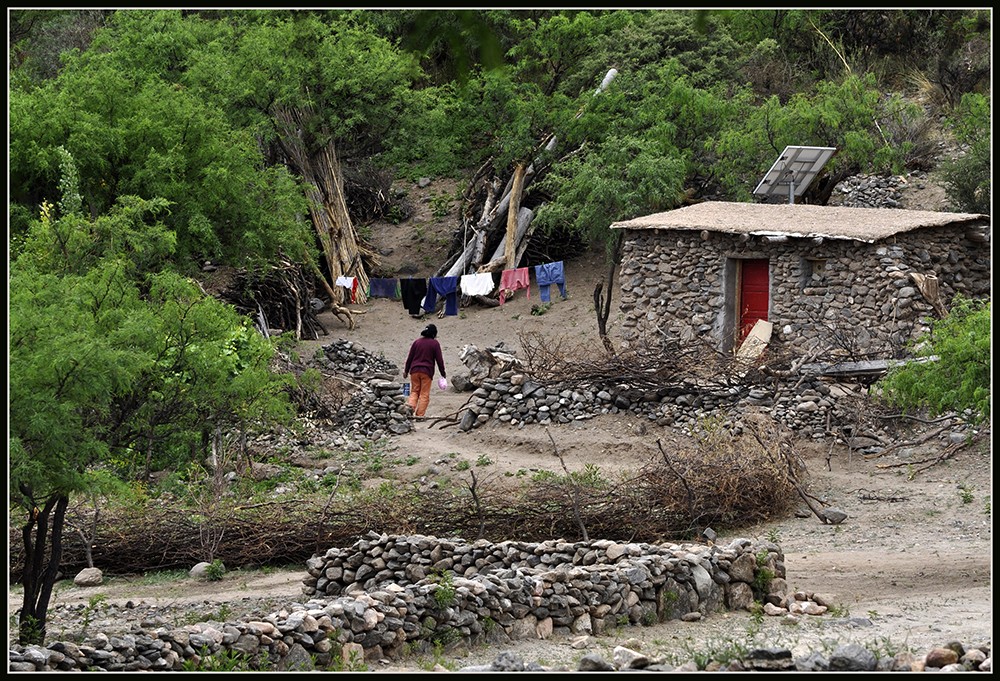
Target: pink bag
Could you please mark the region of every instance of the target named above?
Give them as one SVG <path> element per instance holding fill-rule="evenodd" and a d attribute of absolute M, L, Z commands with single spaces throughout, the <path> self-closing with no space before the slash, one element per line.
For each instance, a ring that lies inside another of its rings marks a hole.
<path fill-rule="evenodd" d="M 442 378 L 439 378 L 438 385 L 440 390 L 445 390 L 449 387 L 447 381 L 444 377 L 440 377 Z"/>

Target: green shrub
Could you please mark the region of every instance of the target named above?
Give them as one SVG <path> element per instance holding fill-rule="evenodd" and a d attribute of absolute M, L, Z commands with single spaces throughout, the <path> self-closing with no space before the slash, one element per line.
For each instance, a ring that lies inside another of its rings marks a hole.
<path fill-rule="evenodd" d="M 226 572 L 225 564 L 219 559 L 215 559 L 206 567 L 206 576 L 209 581 L 221 581 Z"/>
<path fill-rule="evenodd" d="M 451 571 L 443 570 L 434 575 L 432 579 L 437 585 L 434 595 L 435 602 L 440 610 L 455 605 L 456 590 L 454 584 L 454 575 Z"/>
<path fill-rule="evenodd" d="M 202 648 L 198 657 L 186 659 L 182 664 L 182 671 L 217 671 L 221 672 L 238 671 L 256 671 L 268 666 L 266 650 L 263 656 L 257 660 L 254 666 L 251 665 L 251 658 L 247 654 L 224 648 L 215 654 L 210 654 L 206 648 Z"/>
<path fill-rule="evenodd" d="M 918 340 L 915 353 L 928 361 L 909 363 L 892 368 L 879 384 L 885 400 L 906 410 L 927 409 L 933 417 L 952 411 L 959 413 L 969 412 L 971 421 L 975 423 L 989 421 L 991 393 L 991 307 L 990 301 L 967 299 L 956 295 L 949 315 L 933 322 L 930 333 Z"/>

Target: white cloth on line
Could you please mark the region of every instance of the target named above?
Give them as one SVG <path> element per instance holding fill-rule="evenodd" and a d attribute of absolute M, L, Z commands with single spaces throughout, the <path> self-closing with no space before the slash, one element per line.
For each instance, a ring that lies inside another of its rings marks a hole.
<path fill-rule="evenodd" d="M 460 279 L 460 289 L 464 295 L 487 295 L 491 294 L 495 287 L 492 274 L 488 272 L 483 273 L 469 274 L 463 275 Z"/>

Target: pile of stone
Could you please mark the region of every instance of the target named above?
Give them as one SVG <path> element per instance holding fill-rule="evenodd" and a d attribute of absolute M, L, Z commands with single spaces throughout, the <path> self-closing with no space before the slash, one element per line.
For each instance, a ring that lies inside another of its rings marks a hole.
<path fill-rule="evenodd" d="M 767 385 L 739 385 L 708 387 L 692 384 L 675 386 L 668 390 L 641 390 L 625 384 L 601 389 L 560 384 L 547 386 L 533 379 L 517 364 L 509 363 L 506 371 L 460 382 L 457 376 L 453 385 L 465 384 L 472 395 L 459 413 L 458 429 L 468 431 L 494 419 L 516 427 L 532 424 L 564 424 L 605 414 L 633 414 L 661 427 L 674 427 L 696 432 L 706 420 L 724 412 L 728 418 L 724 426 L 739 434 L 742 414 L 748 409 L 769 413 L 776 421 L 801 434 L 818 439 L 828 437 L 830 425 L 852 420 L 857 400 L 863 396 L 864 386 L 859 383 L 830 382 L 822 376 L 800 372 L 785 381 L 774 376 Z M 410 432 L 415 428 L 406 409 L 397 366 L 368 352 L 357 343 L 341 340 L 325 345 L 321 367 L 342 372 L 359 372 L 349 400 L 336 413 L 333 424 L 341 435 L 333 445 L 344 446 L 343 442 L 374 441 Z M 845 397 L 849 402 L 843 406 L 838 402 Z"/>
<path fill-rule="evenodd" d="M 902 195 L 899 188 L 905 183 L 900 177 L 892 175 L 884 176 L 859 174 L 849 177 L 842 181 L 836 186 L 834 194 L 830 201 L 830 205 L 839 205 L 847 207 L 878 208 L 902 208 Z"/>
<path fill-rule="evenodd" d="M 324 356 L 319 362 L 320 367 L 358 377 L 368 377 L 382 375 L 386 378 L 390 378 L 398 374 L 399 368 L 396 364 L 382 356 L 376 356 L 368 352 L 358 344 L 348 340 L 339 339 L 321 347 Z"/>
<path fill-rule="evenodd" d="M 310 576 L 305 581 L 304 593 L 330 596 L 361 590 L 370 591 L 389 583 L 404 585 L 419 584 L 446 572 L 468 579 L 513 573 L 519 591 L 526 580 L 539 597 L 546 593 L 548 581 L 566 582 L 576 568 L 588 574 L 589 585 L 577 585 L 575 613 L 592 612 L 595 604 L 612 601 L 617 605 L 601 612 L 601 618 L 626 614 L 638 622 L 650 609 L 662 619 L 675 619 L 694 611 L 706 612 L 718 609 L 723 603 L 731 609 L 745 608 L 754 600 L 750 587 L 762 572 L 768 574 L 772 590 L 783 594 L 785 569 L 780 548 L 772 542 L 737 539 L 725 547 L 702 544 L 622 544 L 608 540 L 567 542 L 558 540 L 530 543 L 511 541 L 495 543 L 484 540 L 442 539 L 421 535 L 402 536 L 371 533 L 348 549 L 333 548 L 306 563 Z M 669 590 L 673 597 L 642 590 L 634 597 L 611 598 L 608 593 L 632 590 L 637 583 L 656 591 Z M 671 603 L 665 614 L 664 600 Z"/>
<path fill-rule="evenodd" d="M 561 384 L 546 386 L 535 380 L 515 362 L 493 363 L 489 373 L 454 378 L 454 387 L 463 386 L 472 393 L 467 404 L 460 410 L 458 427 L 466 432 L 493 419 L 518 427 L 529 424 L 566 424 L 604 414 L 634 414 L 662 427 L 678 427 L 695 433 L 705 421 L 725 411 L 727 428 L 738 434 L 742 414 L 748 409 L 765 412 L 790 429 L 817 439 L 828 438 L 830 425 L 852 420 L 857 399 L 863 396 L 865 387 L 859 383 L 830 382 L 820 375 L 798 373 L 787 380 L 772 377 L 767 385 L 737 385 L 708 387 L 692 384 L 657 390 L 641 390 L 628 385 L 594 388 Z M 332 423 L 347 441 L 377 440 L 410 432 L 415 428 L 406 410 L 398 366 L 383 357 L 373 355 L 353 341 L 338 340 L 323 346 L 323 356 L 312 361 L 319 368 L 357 377 L 350 399 L 338 410 Z M 902 287 L 897 294 L 902 302 L 917 297 L 913 287 Z M 837 401 L 848 398 L 844 407 Z"/>
<path fill-rule="evenodd" d="M 734 422 L 730 424 L 734 431 L 739 432 L 739 415 L 748 408 L 770 412 L 774 418 L 793 430 L 804 431 L 818 438 L 825 436 L 828 422 L 840 420 L 836 402 L 837 395 L 852 395 L 849 391 L 838 388 L 835 394 L 829 384 L 818 378 L 796 376 L 794 382 L 780 383 L 766 390 L 758 386 L 733 386 L 712 390 L 691 386 L 691 392 L 638 390 L 626 385 L 598 390 L 560 386 L 547 387 L 516 371 L 507 371 L 494 378 L 484 380 L 474 391 L 460 418 L 459 428 L 467 431 L 493 419 L 515 426 L 534 423 L 545 425 L 592 418 L 596 415 L 631 413 L 645 418 L 659 426 L 686 427 L 693 430 L 721 409 L 732 415 Z"/>
<path fill-rule="evenodd" d="M 404 407 L 406 399 L 400 382 L 378 378 L 371 378 L 360 385 L 347 404 L 340 408 L 334 420 L 337 426 L 344 432 L 354 436 L 376 441 L 388 436 L 404 434 L 413 430 L 413 425 L 404 411 Z"/>
<path fill-rule="evenodd" d="M 309 359 L 307 363 L 320 370 L 353 377 L 351 398 L 339 408 L 331 421 L 341 434 L 339 445 L 351 441 L 372 441 L 409 432 L 414 428 L 402 409 L 406 399 L 402 391 L 402 385 L 396 378 L 401 371 L 397 365 L 383 356 L 375 356 L 353 341 L 339 339 L 322 346 L 322 356 Z"/>
<path fill-rule="evenodd" d="M 750 608 L 757 590 L 765 594 L 764 614 L 792 619 L 827 613 L 822 595 L 802 592 L 787 595 L 782 550 L 771 542 L 737 539 L 725 546 L 706 544 L 623 544 L 607 541 L 538 543 L 469 541 L 421 536 L 396 536 L 371 533 L 348 549 L 333 549 L 310 561 L 302 592 L 310 599 L 248 621 L 208 621 L 172 628 L 162 619 L 146 622 L 124 634 L 95 633 L 82 642 L 58 641 L 45 646 L 9 646 L 10 671 L 177 671 L 211 664 L 209 659 L 235 655 L 277 671 L 351 668 L 369 661 L 433 652 L 435 645 L 466 646 L 485 644 L 499 647 L 519 639 L 568 635 L 585 647 L 589 638 L 619 625 L 647 625 L 670 619 L 697 621 L 708 612 Z M 879 659 L 855 643 L 792 660 L 792 651 L 778 647 L 750 650 L 737 661 L 709 663 L 711 670 L 888 671 L 991 671 L 991 648 L 951 643 L 919 657 L 908 654 Z M 620 645 L 610 661 L 589 653 L 579 661 L 577 671 L 697 671 L 693 661 L 676 668 Z M 470 667 L 462 671 L 566 671 L 524 662 L 504 652 L 489 667 Z"/>
<path fill-rule="evenodd" d="M 693 661 L 674 666 L 625 646 L 615 646 L 610 661 L 595 653 L 586 654 L 580 660 L 575 671 L 584 672 L 642 671 L 661 672 L 730 671 L 734 672 L 769 671 L 872 672 L 876 671 L 949 672 L 977 671 L 990 673 L 992 669 L 991 649 L 988 645 L 967 646 L 959 642 L 950 642 L 921 655 L 905 651 L 890 657 L 877 655 L 857 643 L 839 644 L 828 654 L 815 651 L 796 659 L 790 649 L 778 647 L 750 649 L 738 659 L 726 663 L 711 661 L 702 669 Z M 525 662 L 513 653 L 503 652 L 489 665 L 463 667 L 458 672 L 519 672 L 574 671 L 570 669 L 549 667 L 536 662 Z"/>

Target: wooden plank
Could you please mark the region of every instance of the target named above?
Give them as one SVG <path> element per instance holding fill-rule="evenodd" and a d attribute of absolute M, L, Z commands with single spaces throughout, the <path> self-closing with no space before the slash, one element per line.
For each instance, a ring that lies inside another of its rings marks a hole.
<path fill-rule="evenodd" d="M 773 329 L 773 324 L 765 320 L 759 319 L 755 323 L 751 330 L 741 344 L 736 354 L 738 359 L 754 360 L 762 354 L 770 340 Z"/>
<path fill-rule="evenodd" d="M 736 373 L 739 377 L 743 377 L 759 357 L 763 354 L 770 340 L 773 329 L 773 324 L 763 319 L 758 319 L 736 352 Z"/>

